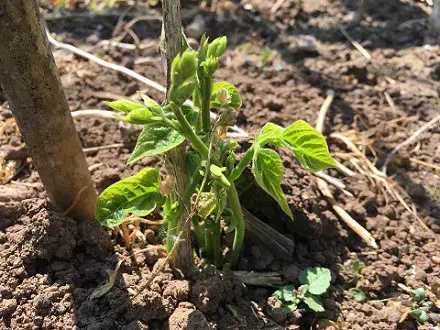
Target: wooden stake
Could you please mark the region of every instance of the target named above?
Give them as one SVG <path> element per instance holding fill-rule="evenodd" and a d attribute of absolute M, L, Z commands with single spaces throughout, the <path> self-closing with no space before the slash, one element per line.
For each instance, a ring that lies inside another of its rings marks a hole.
<path fill-rule="evenodd" d="M 182 38 L 181 13 L 180 0 L 162 0 L 162 13 L 163 17 L 161 41 L 160 45 L 162 61 L 167 78 L 167 92 L 171 83 L 170 74 L 172 62 L 177 55 L 181 52 Z M 182 199 L 186 194 L 186 189 L 190 181 L 187 168 L 186 157 L 186 144 L 182 144 L 166 153 L 165 158 L 165 164 L 168 174 L 174 182 L 174 192 L 171 197 L 177 202 L 186 203 Z M 194 260 L 191 237 L 191 222 L 186 220 L 188 214 L 184 214 L 179 221 L 179 230 L 182 231 L 181 236 L 181 241 L 177 249 L 175 261 L 175 266 L 181 270 L 185 276 L 194 268 Z"/>
<path fill-rule="evenodd" d="M 93 219 L 96 193 L 79 140 L 60 81 L 59 76 L 53 56 L 50 50 L 36 1 L 2 0 L 0 4 L 0 29 L 1 33 L 0 44 L 0 83 L 28 147 L 45 189 L 51 202 L 61 211 L 65 211 L 74 204 L 68 214 L 77 219 Z"/>

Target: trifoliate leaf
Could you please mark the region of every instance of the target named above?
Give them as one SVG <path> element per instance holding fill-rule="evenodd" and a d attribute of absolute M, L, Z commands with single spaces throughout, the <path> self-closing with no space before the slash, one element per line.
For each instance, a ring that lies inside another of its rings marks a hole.
<path fill-rule="evenodd" d="M 283 173 L 283 166 L 279 155 L 273 149 L 262 148 L 255 151 L 253 159 L 253 171 L 256 181 L 260 187 L 275 199 L 286 214 L 293 219 L 293 215 L 290 209 L 283 191 L 280 186 Z"/>
<path fill-rule="evenodd" d="M 325 292 L 329 288 L 331 279 L 331 273 L 329 269 L 325 268 L 317 267 L 312 268 L 308 268 L 300 272 L 299 276 L 299 280 L 301 284 L 309 284 L 308 291 L 313 294 L 319 295 Z"/>
<path fill-rule="evenodd" d="M 217 58 L 223 55 L 225 52 L 227 44 L 227 38 L 228 37 L 225 36 L 218 38 L 215 39 L 209 44 L 207 52 L 207 58 L 212 57 Z"/>
<path fill-rule="evenodd" d="M 293 151 L 301 165 L 307 169 L 313 172 L 319 171 L 327 168 L 336 166 L 335 162 L 329 154 L 328 147 L 324 137 L 319 132 L 304 121 L 299 120 L 284 130 L 282 136 L 285 146 Z"/>

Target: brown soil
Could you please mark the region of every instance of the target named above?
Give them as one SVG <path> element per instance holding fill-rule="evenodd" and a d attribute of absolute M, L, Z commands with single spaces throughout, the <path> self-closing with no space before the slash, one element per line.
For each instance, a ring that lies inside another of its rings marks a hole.
<path fill-rule="evenodd" d="M 186 280 L 177 273 L 167 266 L 145 292 L 132 299 L 163 259 L 159 246 L 163 233 L 158 227 L 141 227 L 146 241 L 138 241 L 135 246 L 152 249 L 125 260 L 114 286 L 105 296 L 95 300 L 88 299 L 91 293 L 108 278 L 105 270 L 114 269 L 118 255 L 126 257 L 130 255 L 119 236 L 111 235 L 94 223 L 77 223 L 54 210 L 47 202 L 37 173 L 31 165 L 24 168 L 14 182 L 0 187 L 0 329 L 276 329 L 318 328 L 347 329 L 427 329 L 438 324 L 438 305 L 429 310 L 431 320 L 421 325 L 410 317 L 399 323 L 403 310 L 391 302 L 409 301 L 409 296 L 398 283 L 413 289 L 424 287 L 434 302 L 439 298 L 440 256 L 438 238 L 440 231 L 440 171 L 410 160 L 440 165 L 440 129 L 438 124 L 422 135 L 418 142 L 400 150 L 388 170 L 408 196 L 407 202 L 414 204 L 428 231 L 394 198 L 387 197 L 363 175 L 349 178 L 332 169 L 328 173 L 344 182 L 354 197 L 350 197 L 331 187 L 337 201 L 354 218 L 371 232 L 380 247 L 374 251 L 337 218 L 327 200 L 322 198 L 315 184 L 315 177 L 301 168 L 289 153 L 280 150 L 286 167 L 283 187 L 295 216 L 295 222 L 289 221 L 270 198 L 253 185 L 242 193 L 243 204 L 255 215 L 295 241 L 295 258 L 287 262 L 266 249 L 261 243 L 248 239 L 238 269 L 280 272 L 287 282 L 296 284 L 299 271 L 310 266 L 328 267 L 332 272 L 332 287 L 324 296 L 326 312 L 315 315 L 303 310 L 289 316 L 271 300 L 272 288 L 245 286 L 227 274 L 208 268 Z M 304 0 L 304 7 L 285 1 L 275 14 L 271 14 L 272 2 L 244 0 L 218 3 L 215 11 L 202 10 L 210 36 L 227 35 L 230 45 L 218 75 L 237 86 L 243 97 L 243 107 L 237 115 L 237 125 L 254 134 L 268 121 L 285 126 L 300 118 L 314 124 L 327 90 L 332 88 L 337 96 L 325 121 L 326 134 L 364 132 L 371 144 L 367 156 L 381 167 L 386 156 L 413 131 L 439 114 L 437 102 L 440 83 L 439 46 L 424 47 L 428 9 L 424 2 L 380 0 L 360 25 L 347 25 L 348 32 L 369 51 L 373 59 L 370 63 L 356 51 L 341 33 L 335 22 L 348 22 L 355 6 L 339 0 Z M 71 110 L 102 108 L 110 93 L 126 97 L 145 87 L 140 83 L 59 49 L 55 55 Z M 156 46 L 137 52 L 94 47 L 100 40 L 110 38 L 118 16 L 94 19 L 84 18 L 49 21 L 49 28 L 70 43 L 128 67 L 160 83 L 164 82 L 160 61 L 135 64 L 137 57 L 159 57 Z M 132 166 L 125 166 L 131 150 L 130 146 L 87 153 L 87 157 L 98 191 L 144 167 L 160 164 L 159 158 L 144 159 Z M 84 148 L 133 141 L 137 135 L 112 120 L 85 118 L 75 121 Z M 366 301 L 357 302 L 344 290 L 352 276 L 348 268 L 358 259 L 366 266 L 357 284 L 367 295 Z M 2 141 L 2 157 L 25 159 L 20 140 L 11 130 L 9 139 Z M 160 23 L 153 20 L 137 24 L 135 31 L 143 41 L 158 41 Z M 350 153 L 345 145 L 334 139 L 328 139 L 332 153 Z M 0 119 L 6 123 L 12 116 L 0 92 Z M 191 7 L 184 12 L 185 23 L 189 25 L 196 12 Z M 159 101 L 164 96 L 149 88 L 146 93 Z M 385 99 L 384 92 L 388 92 L 396 106 L 394 110 Z M 355 170 L 346 158 L 336 158 Z M 241 141 L 242 151 L 250 145 Z M 303 48 L 304 40 L 313 46 Z M 397 117 L 408 119 L 392 123 Z M 266 46 L 268 56 L 261 55 Z"/>

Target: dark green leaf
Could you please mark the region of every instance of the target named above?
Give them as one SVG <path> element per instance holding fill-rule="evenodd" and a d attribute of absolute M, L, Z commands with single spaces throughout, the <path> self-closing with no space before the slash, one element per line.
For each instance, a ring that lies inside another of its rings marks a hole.
<path fill-rule="evenodd" d="M 224 184 L 219 183 L 218 181 L 214 180 L 212 183 L 212 190 L 215 195 L 216 201 L 217 201 L 216 220 L 218 221 L 221 215 L 227 204 L 227 189 Z"/>
<path fill-rule="evenodd" d="M 309 286 L 308 291 L 313 294 L 318 295 L 322 294 L 329 288 L 331 279 L 331 273 L 329 269 L 325 268 L 317 267 L 308 268 L 300 272 L 299 276 L 299 280 L 301 284 L 308 284 Z"/>
<path fill-rule="evenodd" d="M 420 309 L 415 309 L 410 312 L 410 315 L 413 317 L 418 321 L 422 323 L 427 322 L 428 318 L 428 316 L 426 312 L 424 310 Z"/>
<path fill-rule="evenodd" d="M 285 146 L 292 150 L 295 154 L 302 166 L 311 171 L 316 172 L 327 168 L 336 166 L 335 162 L 331 157 L 329 153 L 327 144 L 324 137 L 319 132 L 304 121 L 300 120 L 283 130 L 283 138 Z"/>
<path fill-rule="evenodd" d="M 304 303 L 312 310 L 316 312 L 324 312 L 325 310 L 322 302 L 320 298 L 319 297 L 309 293 L 306 293 L 306 294 L 303 299 Z"/>
<path fill-rule="evenodd" d="M 156 207 L 161 205 L 163 201 L 163 197 L 159 191 L 161 180 L 158 170 L 154 168 L 145 168 L 137 174 L 113 184 L 103 191 L 99 197 L 95 207 L 95 215 L 98 222 L 103 225 L 109 227 L 113 227 L 118 225 L 125 221 L 127 212 L 138 216 L 144 216 L 153 211 Z"/>
<path fill-rule="evenodd" d="M 216 82 L 213 87 L 211 99 L 211 106 L 219 109 L 224 108 L 230 108 L 237 109 L 241 107 L 242 101 L 239 93 L 235 86 L 225 82 Z M 223 93 L 222 90 L 226 90 L 229 95 L 229 99 L 227 103 L 223 103 L 218 100 L 218 94 Z"/>
<path fill-rule="evenodd" d="M 286 214 L 293 219 L 293 215 L 289 207 L 285 196 L 280 186 L 283 173 L 283 167 L 282 162 L 278 154 L 274 150 L 265 148 L 256 149 L 253 160 L 253 171 L 256 181 L 260 187 L 264 190 L 276 200 Z"/>

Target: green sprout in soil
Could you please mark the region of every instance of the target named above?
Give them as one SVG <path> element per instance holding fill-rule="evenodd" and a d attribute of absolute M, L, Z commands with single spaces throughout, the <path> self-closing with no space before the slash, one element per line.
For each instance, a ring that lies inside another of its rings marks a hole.
<path fill-rule="evenodd" d="M 350 278 L 345 282 L 345 288 L 347 289 L 345 292 L 352 296 L 356 301 L 361 302 L 366 299 L 366 295 L 361 289 L 357 288 L 358 282 L 362 275 L 361 272 L 366 266 L 358 260 L 355 260 L 351 266 L 337 265 L 342 269 L 346 271 L 350 274 Z"/>
<path fill-rule="evenodd" d="M 317 267 L 315 268 L 308 268 L 300 272 L 299 277 L 299 281 L 301 285 L 297 288 L 293 285 L 287 285 L 280 288 L 271 295 L 279 300 L 288 312 L 292 312 L 302 307 L 300 305 L 306 306 L 311 310 L 315 312 L 323 312 L 325 311 L 322 300 L 320 296 L 325 293 L 330 286 L 331 274 L 330 269 Z"/>
<path fill-rule="evenodd" d="M 257 184 L 277 201 L 283 211 L 293 220 L 292 213 L 280 185 L 283 173 L 283 163 L 277 152 L 267 146 L 275 146 L 293 151 L 302 166 L 311 171 L 319 171 L 335 165 L 323 136 L 304 121 L 300 120 L 285 128 L 268 122 L 255 137 L 252 145 L 237 164 L 236 152 L 237 142 L 227 138 L 228 127 L 233 123 L 235 114 L 243 102 L 236 87 L 226 82 L 215 80 L 215 74 L 219 67 L 219 59 L 226 51 L 227 37 L 215 38 L 210 44 L 204 35 L 196 52 L 185 43 L 183 52 L 174 59 L 171 70 L 171 84 L 168 94 L 168 103 L 162 106 L 142 93 L 143 104 L 124 99 L 107 103 L 112 108 L 120 112 L 117 117 L 126 122 L 143 126 L 135 147 L 127 163 L 131 164 L 145 157 L 163 154 L 187 141 L 187 165 L 190 179 L 185 196 L 179 196 L 180 201 L 172 203 L 170 197 L 175 189 L 162 189 L 166 182 L 162 181 L 157 168 L 146 167 L 135 175 L 124 179 L 110 186 L 101 193 L 96 204 L 96 218 L 102 225 L 112 228 L 125 222 L 130 215 L 144 217 L 155 211 L 161 213 L 167 225 L 167 250 L 171 252 L 180 231 L 178 219 L 185 215 L 194 215 L 191 220 L 200 255 L 219 267 L 230 267 L 236 264 L 242 248 L 245 234 L 245 225 L 241 206 L 235 183 L 250 164 Z M 223 258 L 221 244 L 224 229 L 222 224 L 226 224 L 229 231 L 234 230 L 234 240 L 229 258 Z M 210 109 L 217 109 L 218 115 L 214 122 L 210 119 Z"/>
<path fill-rule="evenodd" d="M 415 319 L 421 323 L 425 323 L 428 319 L 428 315 L 425 309 L 429 309 L 432 305 L 433 303 L 430 301 L 428 299 L 423 288 L 418 288 L 410 291 L 411 297 L 411 306 L 409 306 L 413 309 L 411 310 L 410 315 Z"/>

